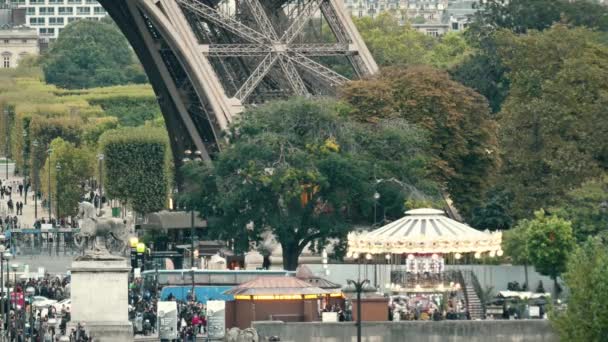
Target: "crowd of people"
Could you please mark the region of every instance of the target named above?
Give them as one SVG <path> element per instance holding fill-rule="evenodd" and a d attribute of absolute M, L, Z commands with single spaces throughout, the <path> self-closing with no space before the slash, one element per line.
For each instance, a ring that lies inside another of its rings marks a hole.
<path fill-rule="evenodd" d="M 446 305 L 442 302 L 445 300 L 443 294 L 419 294 L 407 296 L 408 295 L 391 296 L 389 303 L 389 319 L 393 321 L 414 320 L 432 320 L 437 321 L 447 319 L 469 319 L 468 313 L 464 298 L 457 291 L 449 294 Z"/>
<path fill-rule="evenodd" d="M 5 316 L 0 317 L 2 331 L 9 341 L 24 341 L 27 336 L 31 341 L 42 342 L 51 342 L 66 334 L 67 324 L 71 319 L 70 306 L 63 304 L 60 308 L 53 304 L 70 297 L 70 277 L 51 276 L 47 274 L 39 279 L 25 279 L 19 280 L 15 283 L 7 283 L 7 287 L 11 288 L 12 294 L 10 303 L 4 298 L 3 303 L 3 312 L 9 312 L 7 321 Z M 30 302 L 33 296 L 42 296 L 54 302 L 44 303 Z M 86 334 L 79 334 L 77 341 L 85 341 L 80 336 L 85 338 Z M 28 287 L 33 289 L 32 297 L 27 292 Z"/>
<path fill-rule="evenodd" d="M 21 223 L 18 217 L 23 215 L 24 201 L 30 187 L 29 183 L 25 183 L 21 181 L 0 180 L 0 200 L 6 200 L 2 202 L 0 214 L 0 227 L 2 231 L 9 229 L 15 229 L 20 228 Z M 18 193 L 19 198 L 16 197 Z"/>

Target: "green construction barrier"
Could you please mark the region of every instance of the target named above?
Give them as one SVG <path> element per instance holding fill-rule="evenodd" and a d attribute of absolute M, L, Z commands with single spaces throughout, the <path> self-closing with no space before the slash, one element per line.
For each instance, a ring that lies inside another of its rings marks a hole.
<path fill-rule="evenodd" d="M 119 207 L 113 207 L 112 210 L 112 217 L 113 217 L 117 218 L 121 216 L 121 208 Z"/>

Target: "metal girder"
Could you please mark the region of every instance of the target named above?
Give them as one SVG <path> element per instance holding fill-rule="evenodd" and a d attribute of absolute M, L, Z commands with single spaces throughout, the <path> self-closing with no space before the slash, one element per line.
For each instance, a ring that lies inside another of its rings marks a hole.
<path fill-rule="evenodd" d="M 211 22 L 216 25 L 221 27 L 249 41 L 261 44 L 268 40 L 266 36 L 230 17 L 224 15 L 212 8 L 196 0 L 176 0 L 183 8 L 198 16 Z"/>
<path fill-rule="evenodd" d="M 252 73 L 235 95 L 235 98 L 239 99 L 242 102 L 244 102 L 262 80 L 268 73 L 272 67 L 279 58 L 279 54 L 271 53 L 267 54 L 258 66 Z"/>
<path fill-rule="evenodd" d="M 296 95 L 301 96 L 305 96 L 309 94 L 307 89 L 296 68 L 292 61 L 283 54 L 282 54 L 279 61 L 282 68 L 292 89 Z"/>
<path fill-rule="evenodd" d="M 275 30 L 271 22 L 268 17 L 266 12 L 258 0 L 244 0 L 248 5 L 255 20 L 263 34 L 264 34 L 273 41 L 276 41 L 278 38 Z"/>
<path fill-rule="evenodd" d="M 300 53 L 304 55 L 311 56 L 344 56 L 350 54 L 355 53 L 349 50 L 348 44 L 336 43 L 332 43 L 324 44 L 326 43 L 317 44 L 311 43 L 309 44 L 292 44 L 288 45 L 287 51 L 290 52 Z"/>
<path fill-rule="evenodd" d="M 330 86 L 334 86 L 341 85 L 348 81 L 348 79 L 329 68 L 301 54 L 294 53 L 296 54 L 288 55 L 288 56 L 292 61 L 309 71 L 313 75 L 317 78 L 322 80 L 330 84 Z"/>
<path fill-rule="evenodd" d="M 202 46 L 203 53 L 211 57 L 224 57 L 247 56 L 264 56 L 273 51 L 273 45 L 245 44 L 211 44 Z M 347 44 L 333 44 L 296 44 L 288 45 L 286 49 L 287 53 L 291 52 L 300 53 L 307 56 L 345 56 L 353 54 L 355 52 L 349 51 Z"/>
<path fill-rule="evenodd" d="M 292 24 L 289 26 L 283 35 L 280 40 L 285 44 L 288 44 L 292 42 L 302 30 L 306 22 L 313 16 L 315 12 L 319 10 L 321 0 L 310 0 L 298 14 L 294 19 Z"/>

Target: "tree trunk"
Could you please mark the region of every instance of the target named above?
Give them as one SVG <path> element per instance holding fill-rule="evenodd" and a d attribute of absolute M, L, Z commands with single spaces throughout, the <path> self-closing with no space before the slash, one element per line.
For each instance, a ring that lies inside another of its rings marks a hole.
<path fill-rule="evenodd" d="M 527 263 L 524 263 L 525 279 L 525 283 L 528 291 L 532 291 L 530 289 L 528 274 L 528 267 Z"/>
<path fill-rule="evenodd" d="M 288 244 L 282 244 L 282 250 L 283 266 L 285 270 L 290 271 L 295 271 L 298 266 L 298 261 L 300 252 L 296 245 Z"/>

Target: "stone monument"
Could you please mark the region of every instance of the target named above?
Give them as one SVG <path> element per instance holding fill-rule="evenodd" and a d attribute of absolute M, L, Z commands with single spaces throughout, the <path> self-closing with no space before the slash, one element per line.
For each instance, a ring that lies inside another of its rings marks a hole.
<path fill-rule="evenodd" d="M 128 234 L 126 226 L 122 220 L 96 217 L 95 207 L 91 203 L 84 202 L 79 205 L 79 216 L 82 220 L 81 231 L 75 238 L 75 242 L 86 249 L 84 256 L 76 258 L 71 267 L 71 308 L 72 314 L 71 325 L 84 324 L 85 330 L 95 341 L 104 342 L 120 342 L 133 341 L 133 328 L 128 319 L 128 280 L 130 269 L 127 259 L 110 253 L 106 247 L 106 239 L 110 237 L 121 240 L 126 246 L 126 238 Z M 88 246 L 92 241 L 92 247 Z"/>

